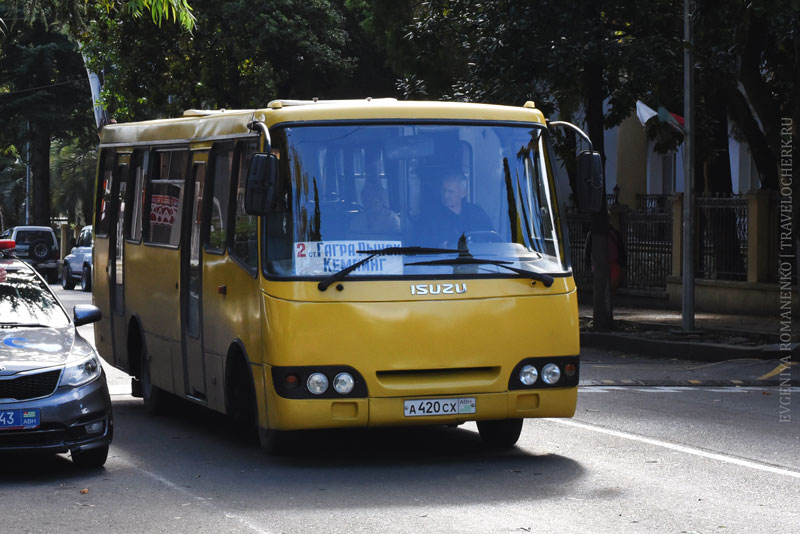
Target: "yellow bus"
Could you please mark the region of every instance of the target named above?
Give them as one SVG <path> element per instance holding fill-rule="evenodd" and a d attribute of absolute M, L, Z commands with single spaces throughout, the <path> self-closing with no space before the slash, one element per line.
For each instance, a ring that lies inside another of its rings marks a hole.
<path fill-rule="evenodd" d="M 577 298 L 568 255 L 563 197 L 569 187 L 558 183 L 551 134 L 544 116 L 529 102 L 524 107 L 367 99 L 355 101 L 273 101 L 264 109 L 186 112 L 182 118 L 109 125 L 102 130 L 96 187 L 93 301 L 104 313 L 95 330 L 97 349 L 107 362 L 132 375 L 133 390 L 149 410 L 158 411 L 169 393 L 255 425 L 263 447 L 276 450 L 297 429 L 464 423 L 473 420 L 486 444 L 509 447 L 518 441 L 524 418 L 573 416 L 575 410 L 579 369 L 579 334 Z"/>

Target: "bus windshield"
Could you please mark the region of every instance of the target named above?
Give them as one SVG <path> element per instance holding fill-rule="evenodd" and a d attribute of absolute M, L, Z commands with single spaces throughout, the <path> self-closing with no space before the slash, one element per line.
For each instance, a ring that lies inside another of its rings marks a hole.
<path fill-rule="evenodd" d="M 343 124 L 277 127 L 272 131 L 273 150 L 279 157 L 279 180 L 276 199 L 262 227 L 265 275 L 271 278 L 324 278 L 364 259 L 371 251 L 394 247 L 427 247 L 425 259 L 408 255 L 378 255 L 351 272 L 350 276 L 392 277 L 411 276 L 518 276 L 503 266 L 539 273 L 564 273 L 569 269 L 563 251 L 555 188 L 549 171 L 545 127 L 530 124 L 502 125 L 472 122 L 459 124 Z M 455 257 L 458 251 L 489 262 L 467 264 L 435 260 Z"/>

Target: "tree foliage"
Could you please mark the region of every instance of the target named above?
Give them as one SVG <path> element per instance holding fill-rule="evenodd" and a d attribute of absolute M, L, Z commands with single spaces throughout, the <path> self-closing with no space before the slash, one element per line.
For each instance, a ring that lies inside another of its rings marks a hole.
<path fill-rule="evenodd" d="M 273 98 L 333 98 L 354 95 L 361 87 L 381 87 L 368 75 L 353 79 L 359 71 L 355 56 L 351 54 L 352 38 L 347 29 L 349 21 L 337 2 L 322 0 L 227 1 L 221 4 L 212 0 L 197 0 L 193 5 L 197 23 L 193 34 L 171 26 L 159 28 L 136 19 L 119 20 L 113 12 L 96 11 L 88 26 L 84 49 L 91 67 L 104 75 L 104 100 L 112 115 L 118 120 L 180 114 L 186 108 L 241 108 L 263 106 Z M 360 42 L 362 53 L 367 46 Z"/>

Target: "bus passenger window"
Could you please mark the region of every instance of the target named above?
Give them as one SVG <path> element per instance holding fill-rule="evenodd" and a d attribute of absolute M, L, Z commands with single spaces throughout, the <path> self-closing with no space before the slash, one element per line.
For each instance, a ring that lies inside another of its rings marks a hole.
<path fill-rule="evenodd" d="M 213 191 L 210 209 L 210 218 L 208 231 L 204 233 L 206 237 L 207 251 L 221 253 L 225 250 L 230 192 L 230 179 L 233 156 L 232 144 L 215 143 L 211 155 L 212 175 L 209 185 Z"/>
<path fill-rule="evenodd" d="M 95 230 L 97 235 L 107 236 L 109 228 L 109 221 L 110 213 L 109 209 L 111 200 L 112 180 L 112 175 L 115 157 L 114 150 L 103 150 L 101 154 L 102 162 L 101 178 L 98 182 L 98 186 L 96 207 L 97 211 L 95 218 Z"/>
<path fill-rule="evenodd" d="M 238 167 L 238 176 L 236 192 L 236 217 L 234 225 L 234 238 L 231 252 L 255 271 L 258 267 L 257 217 L 246 214 L 244 209 L 245 189 L 245 184 L 250 161 L 256 149 L 255 142 L 240 143 L 237 147 Z"/>
<path fill-rule="evenodd" d="M 166 151 L 157 153 L 157 161 L 150 180 L 149 242 L 159 244 L 177 246 L 180 241 L 182 205 L 188 158 L 188 150 Z"/>
<path fill-rule="evenodd" d="M 144 185 L 145 174 L 149 157 L 149 152 L 142 150 L 136 150 L 132 159 L 132 181 L 129 193 L 128 203 L 132 206 L 125 219 L 127 238 L 137 242 L 141 240 L 142 230 L 142 216 L 145 192 Z"/>

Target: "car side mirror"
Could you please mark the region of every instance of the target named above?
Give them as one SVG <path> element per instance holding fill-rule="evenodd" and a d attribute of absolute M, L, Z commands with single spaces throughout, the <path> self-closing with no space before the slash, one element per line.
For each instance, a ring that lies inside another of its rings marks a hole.
<path fill-rule="evenodd" d="M 600 153 L 595 151 L 583 151 L 578 156 L 577 163 L 576 198 L 579 209 L 586 212 L 593 213 L 597 213 L 601 210 L 604 192 L 603 181 L 602 159 Z"/>
<path fill-rule="evenodd" d="M 75 305 L 73 309 L 73 318 L 75 326 L 80 326 L 99 321 L 102 317 L 102 313 L 100 309 L 93 305 L 84 304 L 82 305 Z"/>
<path fill-rule="evenodd" d="M 258 153 L 253 155 L 248 171 L 245 194 L 245 212 L 249 215 L 267 215 L 273 203 L 275 194 L 278 174 L 278 160 L 275 154 L 269 153 Z"/>

